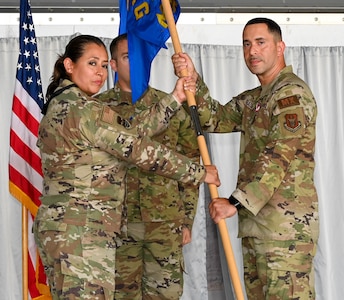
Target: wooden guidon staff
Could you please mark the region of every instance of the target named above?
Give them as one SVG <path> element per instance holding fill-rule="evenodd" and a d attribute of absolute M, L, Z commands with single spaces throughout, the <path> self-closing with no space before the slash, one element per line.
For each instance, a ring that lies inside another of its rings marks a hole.
<path fill-rule="evenodd" d="M 218 226 L 221 237 L 228 266 L 233 286 L 237 300 L 244 300 L 244 297 L 240 279 L 229 236 L 226 224 L 224 219 L 219 221 Z M 190 91 L 186 91 L 187 100 L 191 113 L 191 117 L 193 121 L 196 131 L 198 144 L 203 163 L 210 166 L 211 162 L 205 139 L 202 131 L 197 110 L 196 102 L 194 95 Z M 175 53 L 180 53 L 182 51 L 171 7 L 169 0 L 162 0 L 162 4 L 165 17 L 166 18 L 174 49 Z M 209 184 L 209 188 L 211 197 L 213 199 L 218 197 L 217 187 L 213 184 Z M 186 68 L 185 73 L 181 76 L 188 76 Z"/>

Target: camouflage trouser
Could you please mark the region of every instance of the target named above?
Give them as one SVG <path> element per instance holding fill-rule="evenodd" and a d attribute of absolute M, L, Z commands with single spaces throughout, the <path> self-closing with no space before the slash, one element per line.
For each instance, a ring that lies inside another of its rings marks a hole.
<path fill-rule="evenodd" d="M 53 300 L 61 299 L 65 300 L 73 299 L 112 300 L 114 297 L 115 273 L 115 258 L 116 252 L 115 233 L 111 233 L 92 229 L 81 226 L 68 225 L 60 222 L 47 222 L 41 221 L 34 224 L 35 239 L 48 279 Z"/>
<path fill-rule="evenodd" d="M 249 300 L 284 300 L 288 299 L 297 300 L 315 300 L 313 260 L 317 246 L 312 243 L 307 243 L 295 241 L 265 241 L 253 238 L 243 238 L 242 241 L 244 265 L 244 275 L 246 292 Z"/>
<path fill-rule="evenodd" d="M 182 224 L 182 220 L 174 220 L 174 221 L 150 223 L 128 223 L 128 239 L 122 239 L 123 245 L 118 246 L 116 257 L 116 286 L 115 299 L 119 300 L 123 299 L 128 300 L 142 300 L 153 299 L 160 300 L 165 299 L 172 300 L 179 299 L 182 293 L 183 275 L 182 238 L 181 232 Z"/>

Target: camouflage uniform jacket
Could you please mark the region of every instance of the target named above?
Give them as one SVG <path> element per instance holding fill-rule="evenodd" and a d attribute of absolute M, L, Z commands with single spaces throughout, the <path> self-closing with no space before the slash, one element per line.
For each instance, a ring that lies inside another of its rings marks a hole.
<path fill-rule="evenodd" d="M 159 222 L 169 220 L 185 218 L 184 224 L 191 229 L 194 217 L 198 199 L 198 188 L 192 185 L 186 185 L 153 173 L 148 173 L 133 166 L 128 170 L 127 177 L 127 194 L 126 198 L 128 210 L 128 222 Z M 199 153 L 196 135 L 191 123 L 191 119 L 185 109 L 180 109 L 171 119 L 168 128 L 161 133 L 153 137 L 153 139 L 182 154 L 192 158 L 195 162 L 199 162 Z M 113 109 L 125 117 L 129 117 L 135 113 L 143 112 L 150 106 L 166 96 L 166 93 L 149 87 L 143 96 L 133 106 L 130 92 L 122 91 L 117 83 L 114 88 L 105 92 L 98 96 L 105 101 L 110 101 Z"/>
<path fill-rule="evenodd" d="M 314 183 L 314 158 L 317 108 L 315 100 L 307 84 L 292 72 L 292 67 L 288 66 L 283 69 L 278 76 L 271 84 L 246 91 L 234 98 L 226 104 L 222 105 L 210 98 L 208 88 L 199 80 L 198 85 L 204 98 L 198 97 L 200 119 L 206 130 L 210 132 L 241 132 L 240 162 L 237 187 L 232 194 L 246 208 L 239 210 L 239 236 L 271 240 L 289 240 L 316 241 L 318 237 L 318 205 L 316 189 Z"/>
<path fill-rule="evenodd" d="M 125 189 L 124 180 L 128 163 L 133 163 L 146 170 L 184 182 L 193 182 L 196 187 L 205 174 L 204 167 L 192 162 L 188 158 L 176 153 L 162 145 L 151 140 L 147 136 L 142 137 L 138 129 L 133 127 L 116 113 L 97 99 L 89 97 L 76 87 L 71 87 L 52 99 L 47 112 L 40 123 L 38 144 L 41 153 L 44 176 L 42 203 L 39 209 L 44 222 L 55 224 L 57 220 L 69 224 L 85 226 L 96 229 L 119 232 Z M 173 97 L 168 96 L 164 99 L 172 105 L 167 106 L 163 115 L 168 115 L 166 111 L 172 111 L 177 104 Z M 69 80 L 64 80 L 59 88 L 71 84 Z M 147 118 L 152 119 L 152 115 L 147 114 Z"/>

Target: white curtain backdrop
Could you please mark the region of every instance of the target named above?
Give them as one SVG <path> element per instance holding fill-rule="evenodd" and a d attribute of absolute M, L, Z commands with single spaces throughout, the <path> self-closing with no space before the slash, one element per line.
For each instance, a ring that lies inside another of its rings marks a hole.
<path fill-rule="evenodd" d="M 344 60 L 344 46 L 336 47 L 286 47 L 286 62 L 292 65 L 295 72 L 309 84 L 317 100 L 318 107 L 316 155 L 316 184 L 319 196 L 320 222 L 320 238 L 315 263 L 317 300 L 343 300 L 344 288 L 341 280 L 344 276 L 344 262 L 342 258 L 344 246 L 344 219 L 342 215 L 344 211 L 344 120 L 344 76 L 343 72 Z M 18 56 L 18 38 L 1 38 L 0 43 L 0 60 L 2 64 L 0 75 L 1 90 L 0 95 L 1 106 L 0 113 L 0 188 L 0 299 L 17 300 L 22 298 L 21 279 L 21 205 L 8 193 L 8 164 L 10 119 L 16 67 Z M 221 242 L 217 235 L 217 228 L 209 218 L 207 207 L 209 196 L 206 185 L 200 188 L 200 196 L 197 214 L 193 230 L 193 242 L 184 249 L 186 269 L 183 300 L 223 300 L 234 299 Z M 213 96 L 223 104 L 239 93 L 258 84 L 257 79 L 247 70 L 242 57 L 241 46 L 186 44 L 182 44 L 183 50 L 191 55 L 199 72 L 207 83 Z M 239 138 L 238 134 L 207 134 L 208 146 L 213 162 L 219 169 L 222 185 L 219 189 L 220 196 L 228 196 L 235 187 L 238 162 Z M 71 36 L 39 37 L 38 42 L 43 88 L 46 89 L 57 54 L 62 52 Z M 168 44 L 168 50 L 161 50 L 153 63 L 151 73 L 151 85 L 168 92 L 172 90 L 175 80 L 170 58 L 173 52 L 172 46 Z M 228 229 L 240 276 L 242 265 L 240 242 L 236 237 L 237 231 L 237 217 L 227 220 Z M 104 88 L 112 87 L 112 75 Z M 105 43 L 109 45 L 111 39 L 104 38 Z"/>

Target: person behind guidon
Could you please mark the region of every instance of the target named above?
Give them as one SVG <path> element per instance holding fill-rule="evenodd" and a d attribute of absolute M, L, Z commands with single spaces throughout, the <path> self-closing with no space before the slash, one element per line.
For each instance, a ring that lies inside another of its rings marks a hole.
<path fill-rule="evenodd" d="M 122 239 L 122 245 L 117 249 L 116 258 L 116 300 L 124 299 L 139 300 L 151 299 L 155 297 L 159 299 L 177 300 L 181 297 L 183 290 L 183 273 L 184 269 L 182 246 L 191 241 L 191 230 L 196 211 L 199 191 L 197 186 L 184 184 L 177 181 L 141 170 L 134 166 L 130 166 L 127 173 L 126 180 L 127 191 L 126 198 L 128 225 L 127 224 L 128 236 Z M 118 76 L 118 80 L 113 88 L 102 93 L 97 96 L 108 104 L 121 115 L 129 117 L 136 112 L 146 111 L 152 104 L 159 103 L 166 93 L 149 86 L 142 96 L 133 104 L 132 101 L 128 47 L 127 33 L 114 38 L 110 45 L 111 59 L 109 63 Z M 153 139 L 191 158 L 196 162 L 200 161 L 198 145 L 194 129 L 189 115 L 183 107 L 172 118 L 167 129 L 156 135 Z"/>
<path fill-rule="evenodd" d="M 254 18 L 245 25 L 243 32 L 243 51 L 246 64 L 249 70 L 258 77 L 261 85 L 254 89 L 243 92 L 224 105 L 212 99 L 208 90 L 195 70 L 191 59 L 185 54 L 178 54 L 172 57 L 176 74 L 180 74 L 182 69 L 188 68 L 189 75 L 194 77 L 205 98 L 197 97 L 200 119 L 207 132 L 241 132 L 240 164 L 237 187 L 228 199 L 224 198 L 215 199 L 209 204 L 210 215 L 216 223 L 221 219 L 232 216 L 238 211 L 239 217 L 239 235 L 242 239 L 242 247 L 244 263 L 244 278 L 248 299 L 303 299 L 315 299 L 313 262 L 318 238 L 318 200 L 314 180 L 314 159 L 317 107 L 312 92 L 306 83 L 292 72 L 292 66 L 286 66 L 284 56 L 285 45 L 283 41 L 280 27 L 272 20 L 265 18 Z"/>
<path fill-rule="evenodd" d="M 217 172 L 214 166 L 203 167 L 149 139 L 147 134 L 154 134 L 156 129 L 166 123 L 166 116 L 181 105 L 175 99 L 181 101 L 185 100 L 183 85 L 191 92 L 195 87 L 195 82 L 191 80 L 178 80 L 174 91 L 159 103 L 159 108 L 153 109 L 146 118 L 161 118 L 159 122 L 152 122 L 157 128 L 147 128 L 148 119 L 144 126 L 137 125 L 137 129 L 110 108 L 91 96 L 98 92 L 107 77 L 108 56 L 105 46 L 99 38 L 88 35 L 82 35 L 74 38 L 67 44 L 65 53 L 57 59 L 51 82 L 47 90 L 48 104 L 45 108 L 45 115 L 40 123 L 38 144 L 41 154 L 44 178 L 41 202 L 33 227 L 35 238 L 48 278 L 53 299 L 114 299 L 116 237 L 119 232 L 125 188 L 124 179 L 126 172 L 127 163 L 134 163 L 146 170 L 186 182 L 198 183 L 204 181 L 219 184 Z"/>

